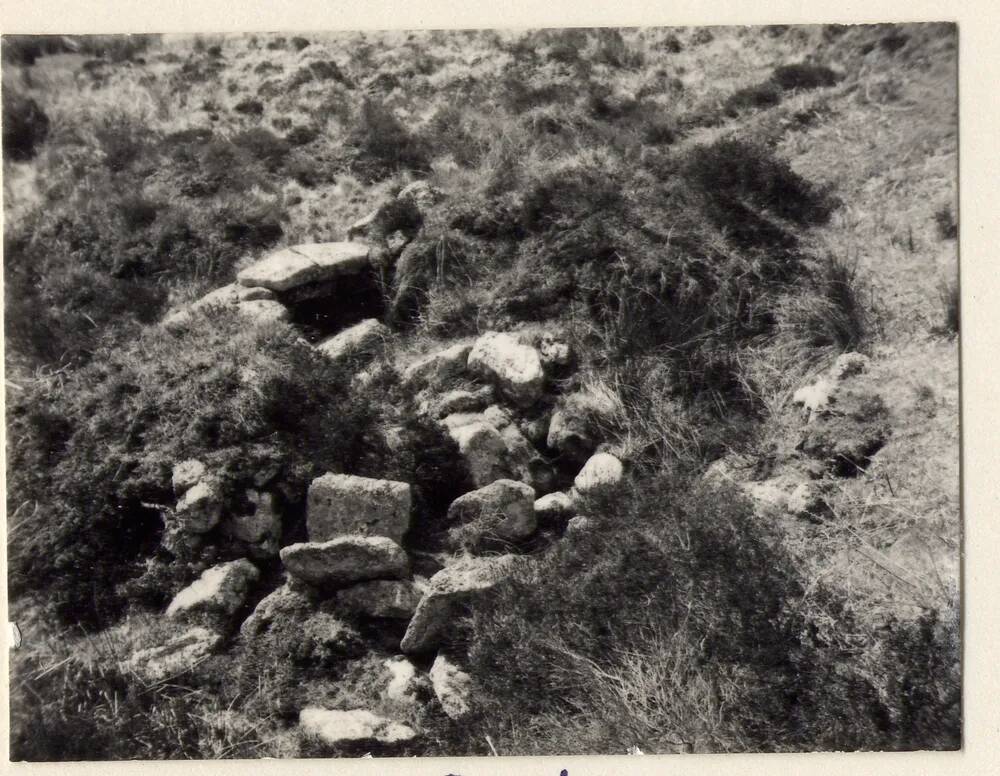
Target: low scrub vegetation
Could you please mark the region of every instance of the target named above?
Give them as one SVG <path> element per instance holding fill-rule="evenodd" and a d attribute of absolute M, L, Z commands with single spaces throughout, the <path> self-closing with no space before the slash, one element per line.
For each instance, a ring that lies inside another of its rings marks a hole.
<path fill-rule="evenodd" d="M 136 564 L 157 545 L 162 524 L 155 510 L 142 504 L 166 504 L 171 499 L 170 470 L 174 461 L 203 456 L 224 474 L 226 489 L 253 482 L 254 472 L 280 460 L 293 480 L 302 483 L 315 471 L 355 466 L 363 459 L 361 436 L 369 424 L 360 405 L 347 411 L 345 377 L 311 349 L 296 342 L 292 330 L 248 328 L 230 313 L 219 312 L 176 335 L 153 329 L 129 344 L 104 345 L 90 365 L 56 388 L 43 382 L 38 388 L 40 401 L 23 403 L 9 418 L 12 491 L 24 500 L 45 505 L 33 523 L 21 526 L 12 537 L 11 588 L 15 596 L 44 588 L 49 604 L 63 619 L 100 622 L 115 618 L 122 604 L 115 586 L 136 573 Z M 69 569 L 93 569 L 87 574 L 68 573 Z"/>
<path fill-rule="evenodd" d="M 266 489 L 282 518 L 279 546 L 305 540 L 307 486 L 327 471 L 410 483 L 413 518 L 403 543 L 417 575 L 431 577 L 452 548 L 522 554 L 517 572 L 451 619 L 441 650 L 472 676 L 471 715 L 453 722 L 428 686 L 406 720 L 421 731 L 415 743 L 375 754 L 532 754 L 956 748 L 961 734 L 957 603 L 938 596 L 911 602 L 893 584 L 899 517 L 948 508 L 948 498 L 899 495 L 901 458 L 942 459 L 904 447 L 926 429 L 892 433 L 909 415 L 875 381 L 893 379 L 892 348 L 951 347 L 959 328 L 958 284 L 917 283 L 913 255 L 933 244 L 943 271 L 958 230 L 949 192 L 933 191 L 919 207 L 881 169 L 898 163 L 926 188 L 947 178 L 948 167 L 921 166 L 936 140 L 917 112 L 884 112 L 884 89 L 916 104 L 936 93 L 885 77 L 915 50 L 944 62 L 950 27 L 727 28 L 217 37 L 159 41 L 155 36 L 4 38 L 4 101 L 5 235 L 9 585 L 16 614 L 47 623 L 46 642 L 14 656 L 11 738 L 16 756 L 30 759 L 309 756 L 363 753 L 320 743 L 295 727 L 303 704 L 398 711 L 368 681 L 399 648 L 406 621 L 338 619 L 332 599 L 300 605 L 257 639 L 235 635 L 236 622 L 279 584 L 284 566 L 274 553 L 252 557 L 261 576 L 211 656 L 166 682 L 140 681 L 126 656 L 170 637 L 161 614 L 176 593 L 214 565 L 247 556 L 220 526 L 187 545 L 172 541 L 175 463 L 198 458 L 217 479 L 228 520 Z M 474 489 L 474 472 L 437 412 L 446 394 L 453 414 L 508 401 L 482 374 L 451 375 L 427 390 L 403 377 L 414 360 L 493 330 L 566 347 L 565 362 L 546 362 L 543 394 L 503 429 L 535 456 L 524 466 L 567 492 L 582 463 L 549 439 L 553 413 L 580 399 L 582 436 L 623 461 L 625 476 L 614 496 L 571 503 L 590 523 L 570 531 L 562 514 L 521 544 L 489 535 L 493 514 L 463 526 L 448 522 L 449 505 Z M 370 266 L 352 278 L 277 293 L 289 321 L 258 324 L 229 304 L 184 309 L 274 248 L 348 240 L 368 242 Z M 878 358 L 866 385 L 848 387 L 808 425 L 797 392 L 849 352 L 850 380 Z M 774 516 L 748 495 L 771 480 L 779 461 L 800 466 L 809 505 Z M 336 362 L 311 344 L 360 319 L 379 318 L 378 347 Z M 837 565 L 857 546 L 873 548 L 873 566 Z M 927 387 L 943 425 L 949 390 Z M 885 130 L 874 147 L 858 132 L 876 119 Z M 889 236 L 908 235 L 905 268 Z M 871 206 L 883 194 L 902 215 Z M 434 653 L 413 658 L 423 676 Z M 913 66 L 916 80 L 938 71 Z"/>
<path fill-rule="evenodd" d="M 738 496 L 662 476 L 635 490 L 624 504 L 592 506 L 594 527 L 506 584 L 472 615 L 467 636 L 473 672 L 486 689 L 470 741 L 489 735 L 501 752 L 607 752 L 610 742 L 647 751 L 785 751 L 809 748 L 907 749 L 924 740 L 955 746 L 960 714 L 960 683 L 950 667 L 957 661 L 956 623 L 941 623 L 932 612 L 914 624 L 887 623 L 886 650 L 867 651 L 877 640 L 834 589 L 812 584 L 801 573 L 802 563 L 784 548 L 780 533 L 753 517 L 750 505 Z M 845 649 L 865 669 L 845 675 L 836 668 Z M 615 526 L 616 543 L 605 542 L 604 520 Z"/>

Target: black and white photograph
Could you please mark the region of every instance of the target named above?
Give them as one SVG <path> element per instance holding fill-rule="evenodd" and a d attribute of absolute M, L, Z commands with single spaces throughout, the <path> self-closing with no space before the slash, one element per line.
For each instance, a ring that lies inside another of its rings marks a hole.
<path fill-rule="evenodd" d="M 958 102 L 959 25 L 949 21 L 910 23 L 338 30 L 334 13 L 327 31 L 2 35 L 2 102 L 6 573 L 9 638 L 10 761 L 68 761 L 730 754 L 960 750 L 963 739 Z"/>

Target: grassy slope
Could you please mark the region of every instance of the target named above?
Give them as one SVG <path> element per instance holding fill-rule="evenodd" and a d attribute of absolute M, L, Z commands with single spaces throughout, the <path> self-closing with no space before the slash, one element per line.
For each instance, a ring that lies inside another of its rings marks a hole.
<path fill-rule="evenodd" d="M 875 303 L 880 322 L 871 349 L 875 364 L 865 382 L 885 398 L 892 412 L 893 436 L 867 475 L 846 485 L 835 508 L 848 518 L 824 540 L 841 549 L 833 566 L 822 572 L 846 575 L 852 585 L 886 595 L 886 606 L 928 605 L 957 599 L 961 526 L 959 519 L 959 408 L 957 339 L 938 334 L 945 326 L 942 289 L 957 279 L 957 241 L 942 239 L 933 216 L 944 207 L 955 213 L 957 202 L 957 79 L 953 37 L 927 39 L 917 30 L 904 67 L 897 70 L 881 69 L 877 58 L 859 77 L 856 90 L 830 102 L 835 111 L 828 121 L 802 134 L 789 137 L 782 147 L 802 174 L 834 184 L 845 203 L 830 225 L 819 230 L 818 239 L 831 250 L 856 262 Z"/>
<path fill-rule="evenodd" d="M 758 30 L 719 29 L 710 43 L 694 44 L 694 31 L 679 31 L 684 50 L 671 55 L 654 47 L 661 31 L 628 32 L 625 39 L 647 54 L 642 67 L 599 75 L 634 93 L 665 68 L 685 86 L 681 94 L 654 96 L 679 113 L 718 104 L 735 90 L 763 81 L 775 66 L 819 52 L 824 61 L 851 74 L 841 86 L 791 98 L 779 106 L 694 131 L 681 147 L 731 133 L 772 135 L 781 151 L 806 178 L 832 184 L 843 203 L 832 222 L 812 236 L 817 248 L 856 262 L 871 291 L 879 325 L 868 348 L 875 361 L 867 382 L 884 395 L 892 411 L 894 434 L 867 474 L 843 485 L 834 506 L 843 519 L 822 525 L 787 525 L 789 541 L 813 565 L 816 578 L 835 579 L 855 597 L 859 612 L 905 614 L 927 604 L 952 605 L 957 588 L 959 536 L 957 340 L 933 332 L 944 322 L 939 287 L 952 279 L 957 266 L 956 243 L 939 237 L 933 215 L 944 205 L 956 208 L 955 58 L 947 36 L 910 27 L 911 43 L 896 55 L 878 48 L 859 58 L 852 31 L 836 41 L 824 41 L 820 29 L 794 29 L 773 37 Z M 330 59 L 364 73 L 403 72 L 420 64 L 404 33 L 367 37 L 376 44 L 366 62 L 356 36 L 317 36 L 305 51 L 248 46 L 246 35 L 218 41 L 224 56 L 220 75 L 179 88 L 169 85 L 181 63 L 160 61 L 159 55 L 173 52 L 185 58 L 191 50 L 190 39 L 168 39 L 150 53 L 148 66 L 113 65 L 106 86 L 78 88 L 80 57 L 43 57 L 24 84 L 53 120 L 55 138 L 83 130 L 112 105 L 121 106 L 160 134 L 212 123 L 218 134 L 241 131 L 259 122 L 231 110 L 275 77 L 286 77 L 313 59 Z M 409 177 L 404 173 L 370 185 L 353 174 L 338 172 L 336 180 L 305 187 L 287 177 L 268 190 L 253 190 L 252 198 L 277 204 L 288 214 L 281 243 L 342 239 L 350 222 L 367 212 Z M 455 78 L 496 79 L 513 56 L 488 37 L 418 35 L 422 54 L 439 61 L 415 82 L 419 87 L 390 90 L 384 98 L 411 129 L 420 129 L 447 100 L 440 92 Z M 325 84 L 313 83 L 262 98 L 264 127 L 286 118 L 296 125 L 320 124 L 323 139 L 310 150 L 317 158 L 335 158 L 350 127 L 350 116 L 336 100 L 356 99 Z M 524 139 L 494 111 L 483 105 L 467 109 L 487 152 L 477 168 L 465 170 L 446 157 L 435 159 L 429 178 L 456 199 L 479 190 L 485 177 L 505 164 L 503 137 L 514 147 Z M 32 207 L 53 171 L 68 162 L 53 154 L 5 174 L 5 212 L 10 224 Z M 791 371 L 774 379 L 772 408 L 777 417 L 788 411 L 780 401 L 816 365 L 791 365 L 783 355 L 765 349 L 757 355 L 763 371 Z M 229 748 L 240 736 L 202 754 L 283 754 L 288 743 L 279 733 L 262 726 L 244 734 L 252 742 L 272 736 L 271 745 Z M 171 196 L 171 170 L 158 170 L 144 183 L 147 194 Z M 798 111 L 819 106 L 817 121 L 797 131 L 777 131 Z M 174 285 L 173 298 L 184 299 L 206 289 L 199 281 Z M 532 151 L 524 166 L 543 168 L 549 161 Z M 283 69 L 280 74 L 255 72 L 264 62 Z"/>

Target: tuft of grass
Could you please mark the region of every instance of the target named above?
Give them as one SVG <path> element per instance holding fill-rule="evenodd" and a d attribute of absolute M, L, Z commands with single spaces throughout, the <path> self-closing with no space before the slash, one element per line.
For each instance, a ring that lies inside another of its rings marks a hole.
<path fill-rule="evenodd" d="M 950 206 L 946 204 L 934 212 L 934 219 L 940 238 L 944 240 L 950 240 L 957 239 L 959 230 L 957 222 Z"/>
<path fill-rule="evenodd" d="M 858 275 L 858 263 L 831 256 L 821 262 L 810 286 L 782 297 L 776 312 L 778 338 L 804 356 L 811 350 L 830 350 L 838 352 L 858 349 L 871 333 L 873 315 L 870 309 L 871 300 L 865 296 L 865 288 Z"/>
<path fill-rule="evenodd" d="M 939 295 L 944 318 L 943 331 L 956 335 L 960 333 L 960 288 L 957 280 L 952 282 L 942 283 L 939 289 Z"/>

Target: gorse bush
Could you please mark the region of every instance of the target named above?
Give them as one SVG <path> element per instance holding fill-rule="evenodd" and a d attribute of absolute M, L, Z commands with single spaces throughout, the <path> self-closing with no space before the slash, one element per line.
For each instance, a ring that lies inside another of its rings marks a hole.
<path fill-rule="evenodd" d="M 781 87 L 771 82 L 765 82 L 760 84 L 741 89 L 729 96 L 723 106 L 724 113 L 730 117 L 735 117 L 742 111 L 749 109 L 762 109 L 771 107 L 780 103 L 782 98 Z"/>
<path fill-rule="evenodd" d="M 361 175 L 376 181 L 400 170 L 426 171 L 429 163 L 428 151 L 419 137 L 411 133 L 388 108 L 379 102 L 367 98 L 362 104 L 355 125 L 351 131 L 347 143 L 357 151 L 353 167 Z"/>
<path fill-rule="evenodd" d="M 125 111 L 116 111 L 102 118 L 95 129 L 96 138 L 104 155 L 103 160 L 106 167 L 113 173 L 120 173 L 130 169 L 151 148 L 151 133 L 143 123 Z"/>
<path fill-rule="evenodd" d="M 688 158 L 684 170 L 686 175 L 712 202 L 718 209 L 715 214 L 720 226 L 725 226 L 732 218 L 739 229 L 739 216 L 744 199 L 755 206 L 802 226 L 822 224 L 828 220 L 837 203 L 830 195 L 793 172 L 788 162 L 776 156 L 761 145 L 737 140 L 722 139 L 710 145 L 697 147 Z"/>
<path fill-rule="evenodd" d="M 261 162 L 269 172 L 275 172 L 280 168 L 290 150 L 289 142 L 278 137 L 266 129 L 258 126 L 249 130 L 237 134 L 232 137 L 231 142 L 235 145 L 245 149 L 257 160 Z"/>
<path fill-rule="evenodd" d="M 251 98 L 246 98 L 235 105 L 233 109 L 237 112 L 250 116 L 261 116 L 264 111 L 264 104 L 258 100 Z"/>
<path fill-rule="evenodd" d="M 645 58 L 642 52 L 631 48 L 627 44 L 618 29 L 602 28 L 597 30 L 597 46 L 592 58 L 595 62 L 608 65 L 612 67 L 633 69 L 643 66 Z"/>
<path fill-rule="evenodd" d="M 823 87 L 833 86 L 840 80 L 840 76 L 827 66 L 809 63 L 799 63 L 779 66 L 773 73 L 771 77 L 772 81 L 785 90 L 800 89 L 812 89 Z"/>
<path fill-rule="evenodd" d="M 24 161 L 34 158 L 38 146 L 44 142 L 48 134 L 50 123 L 48 117 L 35 100 L 18 92 L 6 83 L 3 88 L 2 103 L 2 136 L 3 156 L 5 160 Z"/>

